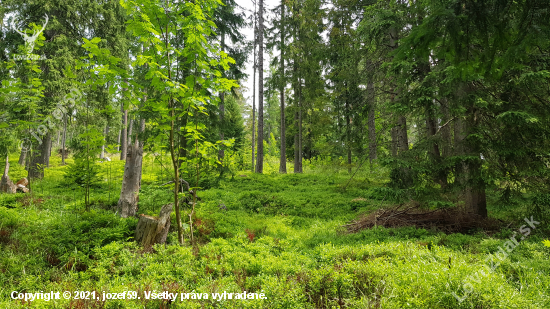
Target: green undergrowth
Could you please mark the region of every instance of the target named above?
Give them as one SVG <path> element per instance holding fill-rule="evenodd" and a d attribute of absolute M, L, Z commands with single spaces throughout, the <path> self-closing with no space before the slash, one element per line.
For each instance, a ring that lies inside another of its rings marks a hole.
<path fill-rule="evenodd" d="M 234 177 L 219 180 L 216 186 L 199 192 L 195 225 L 196 247 L 188 245 L 189 231 L 186 223 L 186 243 L 183 247 L 176 245 L 175 217 L 166 245 L 156 245 L 152 252 L 145 252 L 132 241 L 137 218 L 120 219 L 113 210 L 118 200 L 123 164 L 118 160 L 102 163 L 103 181 L 92 193 L 92 211 L 84 212 L 82 190 L 61 186 L 64 168 L 55 158 L 44 179 L 33 184 L 33 194 L 0 195 L 0 308 L 337 308 L 549 308 L 550 250 L 542 244 L 548 223 L 543 221 L 531 234 L 501 260 L 497 258 L 508 238 L 523 224 L 520 211 L 509 212 L 497 203 L 498 198 L 490 197 L 490 213 L 504 220 L 510 220 L 510 226 L 490 235 L 480 230 L 465 234 L 446 234 L 439 231 L 408 227 L 393 229 L 380 227 L 353 234 L 346 234 L 342 226 L 354 218 L 394 204 L 403 198 L 404 193 L 386 188 L 381 170 L 361 170 L 351 182 L 347 173 L 311 168 L 305 174 L 263 175 L 241 172 Z M 152 161 L 146 163 L 140 198 L 140 213 L 156 215 L 163 204 L 171 202 L 170 186 L 162 186 L 168 174 Z M 9 299 L 12 291 L 26 292 L 73 291 L 96 291 L 100 298 L 103 292 L 139 291 L 140 300 L 36 300 L 31 303 Z M 148 300 L 144 298 L 144 291 L 208 294 L 208 299 Z M 265 293 L 266 300 L 213 300 L 211 293 L 235 292 Z M 448 207 L 444 201 L 426 202 L 426 207 Z M 188 218 L 189 205 L 184 205 L 182 218 Z M 490 256 L 500 263 L 491 271 Z"/>

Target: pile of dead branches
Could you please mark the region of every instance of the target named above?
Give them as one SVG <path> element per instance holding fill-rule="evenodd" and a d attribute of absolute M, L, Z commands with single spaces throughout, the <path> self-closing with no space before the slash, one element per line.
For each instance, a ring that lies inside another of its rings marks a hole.
<path fill-rule="evenodd" d="M 499 221 L 469 213 L 457 208 L 448 208 L 432 210 L 422 209 L 419 204 L 414 203 L 412 204 L 403 204 L 388 208 L 382 209 L 368 215 L 359 218 L 343 226 L 349 233 L 355 233 L 365 229 L 369 229 L 378 226 L 389 228 L 412 226 L 419 228 L 430 229 L 437 229 L 447 233 L 467 233 L 480 228 L 486 231 L 498 230 L 501 224 Z"/>

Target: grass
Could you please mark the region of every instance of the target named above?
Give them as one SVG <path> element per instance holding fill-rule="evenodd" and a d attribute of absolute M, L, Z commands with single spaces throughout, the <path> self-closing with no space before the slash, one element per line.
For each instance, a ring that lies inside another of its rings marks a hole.
<path fill-rule="evenodd" d="M 266 176 L 241 171 L 232 179 L 223 179 L 211 188 L 199 192 L 195 230 L 199 246 L 176 246 L 177 232 L 170 231 L 166 245 L 156 245 L 153 253 L 144 253 L 132 240 L 137 218 L 120 219 L 112 210 L 118 199 L 124 162 L 116 161 L 102 163 L 106 182 L 92 192 L 92 211 L 84 212 L 82 190 L 71 190 L 60 186 L 65 167 L 59 166 L 59 158 L 54 158 L 44 180 L 33 183 L 33 196 L 0 194 L 0 308 L 190 308 L 549 308 L 550 250 L 542 244 L 549 226 L 546 221 L 507 255 L 493 271 L 488 270 L 490 260 L 521 225 L 522 211 L 498 206 L 498 199 L 490 196 L 489 210 L 495 217 L 512 220 L 510 227 L 490 236 L 480 231 L 469 234 L 444 234 L 438 231 L 410 228 L 365 230 L 356 234 L 344 234 L 340 226 L 357 216 L 392 204 L 399 194 L 385 187 L 387 174 L 383 169 L 365 167 L 350 182 L 346 167 L 338 169 L 336 164 L 309 163 L 305 165 L 305 174 L 278 175 L 275 170 L 275 161 L 267 164 Z M 159 186 L 169 174 L 149 157 L 146 161 L 140 197 L 140 213 L 157 214 L 163 204 L 171 201 L 171 193 L 168 187 Z M 85 291 L 108 292 L 138 291 L 141 299 L 109 300 L 36 300 L 31 303 L 9 298 L 11 292 Z M 188 293 L 190 299 L 198 293 L 241 292 L 265 293 L 266 300 L 213 300 L 210 293 L 208 299 L 146 300 L 143 291 Z M 14 179 L 22 172 L 14 160 L 10 174 Z M 220 209 L 221 203 L 227 206 L 227 212 Z"/>

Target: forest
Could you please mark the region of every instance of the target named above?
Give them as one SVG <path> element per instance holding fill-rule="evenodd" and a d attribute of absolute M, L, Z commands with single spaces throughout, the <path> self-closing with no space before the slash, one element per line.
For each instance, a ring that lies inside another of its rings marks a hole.
<path fill-rule="evenodd" d="M 0 0 L 0 308 L 416 308 L 427 309 L 550 308 L 550 1 L 543 0 Z"/>

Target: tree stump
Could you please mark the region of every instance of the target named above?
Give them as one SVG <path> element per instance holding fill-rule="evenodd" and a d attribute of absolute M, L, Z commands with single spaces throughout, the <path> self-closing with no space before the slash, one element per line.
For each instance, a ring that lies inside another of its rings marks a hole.
<path fill-rule="evenodd" d="M 16 189 L 17 189 L 16 185 L 10 179 L 8 175 L 9 168 L 9 164 L 8 157 L 6 159 L 5 170 L 0 183 L 0 192 L 7 193 L 16 193 Z"/>
<path fill-rule="evenodd" d="M 153 245 L 159 243 L 165 243 L 170 226 L 170 216 L 173 206 L 172 204 L 167 204 L 162 207 L 158 218 L 156 217 L 140 214 L 135 233 L 135 241 L 148 250 Z"/>

